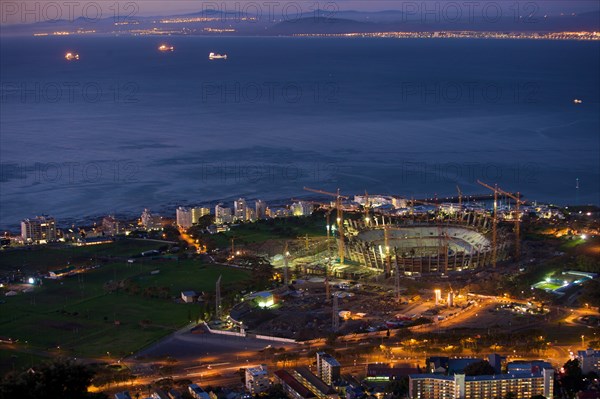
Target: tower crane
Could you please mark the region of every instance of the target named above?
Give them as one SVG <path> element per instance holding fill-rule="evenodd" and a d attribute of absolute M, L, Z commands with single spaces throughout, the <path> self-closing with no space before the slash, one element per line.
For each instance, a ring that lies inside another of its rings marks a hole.
<path fill-rule="evenodd" d="M 491 186 L 477 179 L 477 183 L 493 191 L 494 195 L 493 211 L 492 228 L 492 262 L 493 268 L 496 268 L 497 260 L 497 206 L 498 194 L 501 193 L 497 186 L 498 185 Z"/>
<path fill-rule="evenodd" d="M 514 231 L 515 233 L 515 261 L 520 259 L 520 223 L 521 221 L 520 206 L 526 202 L 520 199 L 520 193 L 518 192 L 514 195 L 501 189 L 498 189 L 500 193 L 514 200 L 515 202 L 515 211 L 513 214 L 513 218 L 515 225 Z"/>
<path fill-rule="evenodd" d="M 345 253 L 344 232 L 343 215 L 342 200 L 350 198 L 349 197 L 341 195 L 339 188 L 338 188 L 336 193 L 333 193 L 321 190 L 304 187 L 304 190 L 324 195 L 335 197 L 335 201 L 337 213 L 337 224 L 339 237 L 338 238 L 338 251 L 339 263 L 343 265 L 344 263 Z"/>

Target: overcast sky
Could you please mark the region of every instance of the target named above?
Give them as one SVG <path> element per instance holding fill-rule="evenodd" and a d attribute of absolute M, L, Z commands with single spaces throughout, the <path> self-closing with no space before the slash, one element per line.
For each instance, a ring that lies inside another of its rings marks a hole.
<path fill-rule="evenodd" d="M 441 7 L 460 7 L 465 13 L 469 10 L 480 10 L 487 6 L 503 9 L 503 14 L 508 15 L 518 9 L 521 13 L 528 12 L 538 15 L 568 13 L 577 13 L 600 10 L 600 0 L 548 0 L 528 1 L 506 0 L 493 1 L 463 0 L 417 0 L 413 1 L 395 0 L 337 0 L 333 1 L 321 0 L 217 0 L 213 1 L 195 0 L 99 0 L 92 1 L 84 0 L 1 0 L 0 5 L 0 23 L 4 24 L 37 22 L 45 20 L 70 19 L 85 16 L 96 16 L 100 11 L 103 17 L 111 17 L 118 11 L 119 15 L 144 16 L 178 14 L 213 9 L 233 11 L 244 10 L 251 12 L 257 9 L 264 15 L 269 13 L 280 14 L 286 6 L 291 11 L 300 10 L 305 16 L 316 9 L 334 10 L 352 10 L 371 11 L 394 10 L 415 12 L 414 10 L 434 10 Z"/>

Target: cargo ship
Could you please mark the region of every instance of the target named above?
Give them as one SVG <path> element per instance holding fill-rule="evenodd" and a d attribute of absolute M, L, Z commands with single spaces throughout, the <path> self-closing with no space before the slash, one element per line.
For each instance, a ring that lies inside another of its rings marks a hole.
<path fill-rule="evenodd" d="M 223 55 L 216 53 L 213 52 L 209 53 L 209 58 L 210 60 L 219 59 L 227 59 L 227 54 L 223 54 Z"/>
<path fill-rule="evenodd" d="M 65 55 L 65 59 L 69 61 L 78 60 L 79 60 L 79 55 L 77 53 L 67 52 Z"/>
<path fill-rule="evenodd" d="M 175 47 L 163 44 L 158 47 L 159 52 L 160 51 L 163 52 L 174 51 L 174 48 Z"/>

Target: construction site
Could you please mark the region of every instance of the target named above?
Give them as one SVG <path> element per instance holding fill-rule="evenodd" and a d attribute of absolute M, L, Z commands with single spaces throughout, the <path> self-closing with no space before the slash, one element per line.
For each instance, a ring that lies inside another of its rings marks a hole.
<path fill-rule="evenodd" d="M 362 333 L 434 322 L 454 315 L 472 304 L 467 297 L 451 289 L 454 281 L 458 286 L 482 271 L 495 269 L 498 262 L 519 256 L 520 197 L 480 182 L 492 191 L 492 209 L 475 209 L 463 204 L 462 200 L 450 207 L 423 201 L 409 200 L 402 209 L 387 210 L 376 207 L 366 192 L 363 198 L 350 204 L 348 196 L 305 187 L 307 191 L 334 198 L 330 203 L 311 201 L 325 212 L 327 237 L 313 238 L 307 237 L 288 242 L 270 260 L 283 284 L 280 288 L 273 291 L 272 306 L 258 306 L 251 299 L 239 305 L 231 312 L 232 318 L 254 332 L 297 339 L 312 339 L 332 333 Z M 501 194 L 515 200 L 515 208 L 502 212 L 498 209 L 498 198 Z M 498 224 L 501 219 L 514 221 L 513 228 Z M 425 208 L 416 209 L 418 203 Z"/>

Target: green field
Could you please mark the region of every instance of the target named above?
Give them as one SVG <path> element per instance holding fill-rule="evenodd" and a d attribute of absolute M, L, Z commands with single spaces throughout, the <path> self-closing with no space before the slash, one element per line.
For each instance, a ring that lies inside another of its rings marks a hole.
<path fill-rule="evenodd" d="M 227 232 L 211 235 L 209 239 L 213 240 L 218 248 L 225 248 L 229 247 L 231 238 L 235 236 L 235 241 L 236 245 L 262 242 L 273 239 L 294 239 L 305 236 L 307 233 L 311 237 L 322 236 L 326 236 L 326 219 L 321 216 L 315 215 L 307 217 L 284 218 L 263 220 L 252 223 L 242 224 Z"/>
<path fill-rule="evenodd" d="M 138 240 L 121 240 L 114 243 L 79 247 L 62 245 L 48 246 L 42 246 L 4 251 L 0 251 L 0 271 L 7 271 L 15 269 L 19 269 L 32 272 L 37 270 L 45 272 L 54 269 L 61 268 L 69 263 L 76 264 L 92 264 L 102 258 L 116 258 L 129 257 L 151 249 L 156 249 L 162 245 L 154 241 Z"/>
<path fill-rule="evenodd" d="M 534 287 L 540 289 L 545 290 L 549 290 L 553 291 L 557 289 L 563 287 L 561 286 L 563 285 L 549 282 L 541 282 L 536 284 L 535 283 Z"/>
<path fill-rule="evenodd" d="M 107 282 L 128 279 L 138 284 L 141 288 L 154 287 L 167 287 L 171 297 L 179 297 L 181 290 L 214 292 L 216 279 L 222 274 L 222 292 L 226 293 L 230 286 L 248 279 L 249 273 L 243 270 L 219 266 L 202 264 L 199 260 L 152 260 L 140 258 L 137 263 L 129 264 L 124 259 L 103 265 L 99 268 L 56 281 L 44 279 L 43 284 L 31 292 L 3 298 L 6 303 L 0 304 L 0 334 L 19 340 L 18 347 L 44 354 L 59 352 L 79 357 L 106 357 L 108 351 L 115 357 L 121 357 L 135 351 L 201 316 L 201 305 L 175 303 L 173 299 L 150 298 L 139 293 L 134 295 L 119 291 L 110 293 L 103 287 Z M 156 248 L 160 243 L 128 241 L 116 244 L 85 247 L 111 257 L 118 253 L 126 255 L 148 249 Z M 44 250 L 31 251 L 28 262 L 37 268 L 44 267 L 44 258 L 54 264 L 64 257 L 64 251 L 48 248 Z M 10 252 L 12 259 L 4 259 L 4 252 L 0 257 L 2 265 L 13 264 L 15 256 Z M 158 274 L 151 275 L 150 271 L 161 270 Z M 82 253 L 82 248 L 74 248 Z"/>

